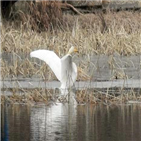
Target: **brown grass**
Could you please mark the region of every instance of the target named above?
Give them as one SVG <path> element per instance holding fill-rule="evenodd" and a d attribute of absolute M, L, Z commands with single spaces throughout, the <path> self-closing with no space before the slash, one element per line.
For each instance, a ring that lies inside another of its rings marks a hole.
<path fill-rule="evenodd" d="M 1 46 L 2 52 L 9 53 L 13 56 L 12 63 L 8 63 L 8 61 L 2 60 L 2 77 L 17 76 L 30 77 L 35 74 L 41 77 L 48 77 L 48 74 L 52 75 L 50 69 L 43 62 L 37 63 L 38 60 L 30 59 L 29 55 L 31 51 L 39 49 L 45 49 L 52 50 L 60 57 L 64 56 L 69 49 L 72 44 L 77 47 L 79 51 L 78 57 L 84 55 L 84 56 L 91 55 L 98 55 L 103 54 L 108 55 L 112 55 L 115 53 L 126 56 L 140 54 L 141 52 L 141 44 L 140 40 L 141 26 L 141 13 L 135 12 L 136 13 L 128 12 L 120 12 L 118 13 L 108 13 L 103 15 L 107 26 L 106 31 L 103 32 L 102 23 L 101 18 L 97 15 L 76 16 L 66 15 L 63 16 L 63 20 L 68 22 L 65 23 L 64 29 L 58 29 L 46 32 L 40 32 L 34 31 L 29 27 L 27 30 L 22 24 L 18 27 L 15 27 L 14 23 L 5 22 L 3 26 L 2 25 L 1 38 L 2 43 Z M 89 56 L 84 60 L 82 60 L 77 64 L 79 68 L 79 73 L 78 80 L 87 80 L 91 78 L 87 74 L 89 62 Z M 50 72 L 50 73 L 46 74 L 46 72 Z"/>
<path fill-rule="evenodd" d="M 118 88 L 113 90 L 111 89 L 106 89 L 105 91 L 101 89 L 91 89 L 77 90 L 76 93 L 76 100 L 78 104 L 87 104 L 85 103 L 93 104 L 95 105 L 100 103 L 106 105 L 111 105 L 127 103 L 130 101 L 136 101 L 141 102 L 141 93 L 134 92 L 137 91 L 133 89 L 129 90 Z"/>
<path fill-rule="evenodd" d="M 37 3 L 29 2 L 20 2 L 16 3 L 15 7 L 12 13 L 12 18 L 18 25 L 19 21 L 25 28 L 29 28 L 29 26 L 32 30 L 39 31 L 37 32 L 46 31 L 55 28 L 56 26 L 59 27 L 62 23 L 62 11 L 59 2 L 51 1 L 42 1 L 40 2 L 35 2 Z"/>
<path fill-rule="evenodd" d="M 75 94 L 75 99 L 77 103 L 82 105 L 89 104 L 95 105 L 100 104 L 111 106 L 112 105 L 129 103 L 127 102 L 132 101 L 136 102 L 134 101 L 141 102 L 141 95 L 140 93 L 136 93 L 134 89 L 129 90 L 125 89 L 117 88 L 117 90 L 109 89 L 102 90 L 100 89 L 89 89 L 77 90 Z M 10 95 L 4 95 L 2 94 L 1 98 L 1 102 L 3 105 L 5 101 L 6 103 L 11 104 L 21 104 L 32 105 L 39 104 L 43 103 L 47 105 L 52 104 L 56 104 L 56 102 L 68 102 L 66 99 L 66 95 L 65 97 L 61 97 L 53 90 L 37 88 L 38 89 L 21 89 L 15 88 L 17 89 L 9 89 L 10 92 L 14 94 Z"/>
<path fill-rule="evenodd" d="M 6 102 L 10 104 L 29 104 L 33 105 L 37 103 L 42 103 L 49 104 L 49 103 L 52 99 L 52 101 L 54 100 L 53 93 L 55 91 L 51 90 L 41 89 L 40 88 L 34 89 L 26 89 L 15 88 L 11 89 L 8 89 L 8 91 L 13 95 L 6 95 L 2 94 L 1 99 L 2 104 L 4 104 L 4 102 Z M 3 91 L 5 91 L 4 89 Z"/>
<path fill-rule="evenodd" d="M 2 26 L 1 35 L 1 49 L 2 53 L 8 53 L 13 56 L 11 60 L 6 60 L 2 58 L 1 63 L 1 74 L 3 79 L 10 77 L 20 77 L 24 78 L 28 77 L 35 77 L 42 78 L 45 80 L 52 80 L 56 79 L 52 72 L 46 64 L 40 61 L 34 59 L 30 59 L 29 55 L 31 51 L 39 49 L 45 49 L 52 50 L 60 57 L 64 56 L 69 49 L 72 44 L 77 47 L 79 51 L 78 57 L 86 56 L 86 60 L 81 60 L 77 62 L 78 70 L 78 80 L 90 80 L 91 76 L 88 75 L 89 62 L 89 55 L 98 55 L 103 54 L 108 55 L 112 55 L 115 53 L 125 56 L 136 55 L 141 53 L 141 16 L 141 12 L 122 12 L 114 13 L 110 12 L 105 14 L 100 17 L 99 14 L 90 14 L 83 16 L 63 15 L 62 19 L 63 23 L 63 26 L 58 26 L 58 28 L 52 28 L 52 30 L 38 32 L 39 29 L 43 29 L 48 28 L 48 25 L 43 22 L 38 23 L 30 25 L 29 23 L 29 19 L 24 23 L 18 23 L 14 21 L 10 22 L 6 22 L 6 20 Z M 95 96 L 89 94 L 92 103 L 97 103 Z M 119 74 L 121 78 L 129 77 L 124 75 L 119 72 L 114 72 Z M 34 13 L 37 20 L 40 16 L 35 13 Z M 31 27 L 38 25 L 36 30 Z M 83 104 L 85 96 L 81 99 Z M 112 61 L 110 65 L 113 66 L 113 62 Z M 41 17 L 41 21 L 45 18 Z M 83 97 L 83 91 L 81 95 Z M 32 6 L 36 9 L 37 7 Z M 106 25 L 102 23 L 106 23 Z"/>

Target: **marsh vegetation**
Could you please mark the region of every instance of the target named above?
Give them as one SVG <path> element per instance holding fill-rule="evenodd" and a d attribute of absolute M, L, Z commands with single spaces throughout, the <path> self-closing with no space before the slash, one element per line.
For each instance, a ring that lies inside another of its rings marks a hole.
<path fill-rule="evenodd" d="M 77 81 L 91 81 L 95 70 L 98 70 L 98 66 L 91 61 L 90 58 L 92 56 L 97 56 L 104 55 L 108 56 L 108 65 L 111 70 L 116 70 L 111 77 L 111 79 L 128 79 L 128 74 L 123 73 L 122 68 L 115 69 L 116 63 L 112 57 L 116 54 L 120 56 L 136 56 L 141 54 L 141 11 L 124 11 L 116 12 L 108 11 L 105 13 L 100 12 L 100 13 L 81 15 L 75 15 L 65 14 L 60 11 L 59 7 L 56 7 L 56 12 L 52 11 L 51 7 L 49 12 L 48 10 L 48 15 L 45 15 L 44 7 L 40 12 L 38 7 L 32 6 L 34 7 L 30 7 L 30 14 L 19 11 L 17 13 L 13 13 L 13 19 L 9 21 L 4 20 L 1 29 L 1 51 L 3 56 L 1 60 L 1 77 L 3 81 L 8 78 L 12 80 L 16 78 L 17 82 L 19 78 L 37 78 L 45 81 L 49 81 L 56 80 L 55 76 L 49 68 L 44 62 L 38 61 L 29 57 L 30 52 L 34 50 L 40 49 L 44 49 L 53 50 L 58 56 L 62 57 L 69 49 L 71 45 L 78 47 L 79 53 L 74 58 L 76 57 L 76 63 L 78 67 L 78 76 Z M 45 97 L 40 90 L 36 90 L 32 91 L 25 92 L 32 97 L 32 93 L 36 92 L 39 93 L 41 92 L 40 96 L 44 99 Z M 80 94 L 83 99 L 86 92 L 79 92 L 78 98 Z M 53 19 L 49 19 L 50 12 L 53 13 Z M 89 68 L 90 64 L 94 69 L 89 73 Z M 140 74 L 141 61 L 139 62 L 138 70 Z M 94 91 L 92 94 L 94 100 L 96 97 Z M 78 57 L 86 59 L 77 59 Z M 127 67 L 129 65 L 127 61 L 126 63 Z M 122 97 L 123 99 L 119 101 L 124 101 L 124 97 Z M 91 97 L 91 93 L 90 95 L 87 97 Z M 46 92 L 47 90 L 42 90 Z M 140 97 L 135 97 L 140 99 Z M 48 16 L 48 19 L 45 17 Z"/>

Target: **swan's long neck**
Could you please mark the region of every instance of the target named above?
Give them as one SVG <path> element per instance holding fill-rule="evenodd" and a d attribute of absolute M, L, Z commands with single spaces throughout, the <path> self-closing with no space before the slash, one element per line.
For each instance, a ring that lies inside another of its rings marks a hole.
<path fill-rule="evenodd" d="M 67 54 L 71 55 L 73 52 L 73 51 L 74 50 L 70 49 Z"/>
<path fill-rule="evenodd" d="M 75 52 L 78 52 L 78 50 L 74 47 L 73 46 L 69 49 L 68 54 L 70 55 Z"/>

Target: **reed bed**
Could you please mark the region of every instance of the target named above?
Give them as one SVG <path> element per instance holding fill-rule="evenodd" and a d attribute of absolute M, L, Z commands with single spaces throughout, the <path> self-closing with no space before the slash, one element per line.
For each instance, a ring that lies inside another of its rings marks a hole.
<path fill-rule="evenodd" d="M 102 24 L 98 14 L 96 15 L 78 16 L 66 15 L 62 18 L 66 19 L 66 26 L 62 29 L 58 29 L 50 31 L 40 32 L 40 33 L 29 28 L 26 30 L 22 24 L 17 28 L 12 22 L 7 22 L 2 26 L 1 35 L 1 49 L 2 53 L 10 53 L 13 57 L 11 61 L 8 61 L 2 58 L 2 77 L 16 76 L 21 75 L 25 77 L 33 76 L 34 74 L 38 74 L 42 77 L 44 72 L 49 72 L 51 75 L 51 72 L 47 66 L 44 63 L 40 62 L 37 64 L 37 60 L 33 59 L 31 60 L 29 56 L 30 52 L 34 50 L 40 49 L 44 49 L 53 50 L 60 57 L 64 56 L 69 49 L 72 44 L 77 47 L 79 51 L 78 57 L 82 56 L 86 56 L 88 57 L 77 64 L 81 73 L 78 77 L 79 80 L 83 79 L 88 79 L 91 77 L 87 75 L 87 70 L 89 63 L 89 57 L 92 55 L 97 55 L 104 54 L 109 56 L 115 53 L 124 56 L 136 55 L 141 53 L 141 40 L 140 42 L 141 36 L 140 37 L 141 29 L 141 13 L 135 12 L 136 13 L 128 12 L 121 12 L 117 13 L 110 13 L 103 15 L 106 22 L 107 30 L 102 33 Z M 53 75 L 50 76 L 54 79 Z"/>
<path fill-rule="evenodd" d="M 60 18 L 59 23 L 55 23 L 57 27 L 52 26 L 51 30 L 48 30 L 48 24 L 41 25 L 33 29 L 33 24 L 29 23 L 29 18 L 25 18 L 24 22 L 10 21 L 2 21 L 4 22 L 1 29 L 1 50 L 2 54 L 8 54 L 8 56 L 12 56 L 12 58 L 6 58 L 2 57 L 1 62 L 1 76 L 3 80 L 6 78 L 30 78 L 34 77 L 41 78 L 47 81 L 52 80 L 56 80 L 54 75 L 47 65 L 43 62 L 36 59 L 30 59 L 30 52 L 34 50 L 41 49 L 45 49 L 52 50 L 60 57 L 64 56 L 69 49 L 71 45 L 76 46 L 80 53 L 74 56 L 80 57 L 85 56 L 85 60 L 81 60 L 76 63 L 78 67 L 78 80 L 91 80 L 91 76 L 88 72 L 89 64 L 91 63 L 89 59 L 90 56 L 103 54 L 108 56 L 112 55 L 116 53 L 122 56 L 126 56 L 135 55 L 141 54 L 141 13 L 137 11 L 138 12 L 127 12 L 122 11 L 117 13 L 113 12 L 102 13 L 83 15 L 76 15 L 60 14 Z M 87 90 L 83 91 L 79 91 L 76 99 L 78 103 L 83 103 L 88 102 L 96 104 L 100 101 L 107 104 L 106 100 L 109 103 L 112 103 L 112 101 L 125 102 L 128 94 L 122 95 L 118 97 L 113 97 L 108 94 L 104 96 L 104 102 L 103 101 L 103 97 L 101 98 L 97 97 L 93 90 L 87 97 L 86 95 Z M 32 98 L 32 94 L 35 95 L 34 91 L 26 93 L 30 93 L 30 97 L 23 96 L 19 96 L 20 98 L 15 94 L 15 100 L 18 99 L 17 101 L 21 101 L 25 98 L 28 101 L 37 101 Z M 46 94 L 43 94 L 41 100 L 41 101 L 48 102 L 49 100 L 49 95 L 46 100 Z M 129 77 L 119 72 L 120 78 L 124 79 Z M 6 97 L 14 102 L 13 97 Z M 112 66 L 114 65 L 112 61 L 108 63 Z M 134 100 L 133 94 L 129 94 Z M 37 97 L 41 95 L 36 95 L 37 99 L 41 98 Z M 136 99 L 140 99 L 140 96 L 135 98 Z M 40 90 L 35 90 L 39 93 L 40 93 Z M 38 8 L 34 7 L 36 9 Z"/>
<path fill-rule="evenodd" d="M 76 90 L 75 96 L 74 99 L 78 105 L 92 104 L 93 105 L 101 104 L 109 106 L 119 104 L 123 104 L 130 103 L 130 101 L 133 103 L 141 103 L 141 91 L 139 92 L 136 91 L 138 90 L 130 89 L 130 90 L 118 88 L 115 90 L 105 89 L 105 91 L 101 89 L 92 89 Z M 60 96 L 58 92 L 55 91 L 57 90 L 42 89 L 38 88 L 36 89 L 28 89 L 24 90 L 20 89 L 12 89 L 10 90 L 12 95 L 6 95 L 2 94 L 1 97 L 1 103 L 4 104 L 5 102 L 9 104 L 21 104 L 32 105 L 34 106 L 36 104 L 47 104 L 45 105 L 55 104 L 59 102 L 62 103 L 70 102 L 67 100 L 67 96 L 69 95 L 64 96 Z"/>
<path fill-rule="evenodd" d="M 11 104 L 28 104 L 26 105 L 30 104 L 33 105 L 37 103 L 40 103 L 49 104 L 50 100 L 55 101 L 54 98 L 55 100 L 55 95 L 53 95 L 54 91 L 49 89 L 43 89 L 39 88 L 33 89 L 26 89 L 15 88 L 11 89 L 4 90 L 2 91 L 6 91 L 10 92 L 10 95 L 8 95 L 2 94 L 1 97 L 1 101 L 3 105 L 4 103 L 5 102 Z"/>
<path fill-rule="evenodd" d="M 78 90 L 76 93 L 76 100 L 78 104 L 85 104 L 87 103 L 92 104 L 96 105 L 94 104 L 99 104 L 99 103 L 110 106 L 111 105 L 120 104 L 124 104 L 129 102 L 130 101 L 134 101 L 134 103 L 139 102 L 141 102 L 141 92 L 137 92 L 137 90 L 131 89 L 128 90 L 124 88 L 123 89 L 119 88 L 115 89 L 108 89 L 108 88 L 104 90 L 100 89 L 92 89 L 82 90 Z"/>

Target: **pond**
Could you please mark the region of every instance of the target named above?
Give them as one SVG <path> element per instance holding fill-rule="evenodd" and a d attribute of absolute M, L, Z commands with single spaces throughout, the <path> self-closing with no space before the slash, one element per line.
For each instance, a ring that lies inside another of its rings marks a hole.
<path fill-rule="evenodd" d="M 104 105 L 83 105 L 67 104 L 55 103 L 57 104 L 52 104 L 48 106 L 44 105 L 27 106 L 25 105 L 8 105 L 2 106 L 2 141 L 141 141 L 141 104 L 127 104 L 106 106 Z"/>

